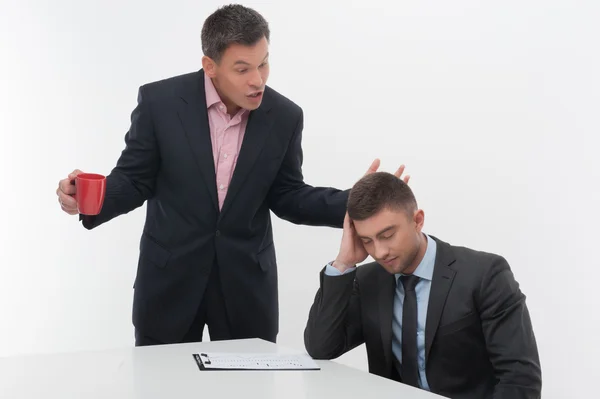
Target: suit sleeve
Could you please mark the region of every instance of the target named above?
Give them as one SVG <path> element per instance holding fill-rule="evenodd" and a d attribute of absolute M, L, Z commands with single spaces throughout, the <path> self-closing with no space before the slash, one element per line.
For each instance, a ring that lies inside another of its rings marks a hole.
<path fill-rule="evenodd" d="M 160 157 L 152 120 L 151 105 L 142 86 L 138 92 L 137 105 L 131 115 L 131 126 L 125 137 L 125 148 L 122 152 L 115 167 L 107 177 L 106 195 L 101 212 L 98 216 L 80 216 L 83 226 L 89 230 L 118 216 L 129 212 L 141 206 L 153 194 L 156 175 L 159 167 Z"/>
<path fill-rule="evenodd" d="M 327 276 L 323 270 L 320 274 L 320 286 L 310 311 L 304 334 L 305 346 L 309 355 L 316 359 L 334 359 L 364 343 L 361 320 L 360 307 L 360 293 L 355 271 L 337 276 Z"/>
<path fill-rule="evenodd" d="M 498 383 L 495 388 L 493 399 L 532 399 L 541 397 L 541 370 L 537 346 L 528 310 L 525 301 L 525 296 L 521 291 L 506 260 L 499 257 L 484 277 L 479 292 L 479 302 L 482 325 L 488 352 Z"/>
<path fill-rule="evenodd" d="M 302 142 L 303 120 L 303 114 L 300 110 L 300 117 L 288 147 L 286 154 L 276 178 L 268 194 L 269 207 L 278 217 L 296 224 L 335 227 L 342 228 L 345 215 L 349 190 L 343 190 L 327 187 L 313 187 L 304 182 L 302 170 L 303 158 Z"/>

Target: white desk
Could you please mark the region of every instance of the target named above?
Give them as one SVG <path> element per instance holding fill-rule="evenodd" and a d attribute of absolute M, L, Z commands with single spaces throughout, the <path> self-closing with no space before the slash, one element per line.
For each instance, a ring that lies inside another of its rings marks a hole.
<path fill-rule="evenodd" d="M 290 353 L 286 348 L 261 340 L 242 340 L 141 347 L 98 352 L 89 352 L 0 358 L 0 398 L 15 399 L 101 399 L 194 399 L 201 398 L 222 399 L 235 398 L 252 399 L 339 398 L 416 399 L 441 398 L 435 395 L 354 369 L 332 361 L 318 361 L 321 371 L 200 371 L 193 358 L 192 353 L 207 352 L 271 352 Z"/>

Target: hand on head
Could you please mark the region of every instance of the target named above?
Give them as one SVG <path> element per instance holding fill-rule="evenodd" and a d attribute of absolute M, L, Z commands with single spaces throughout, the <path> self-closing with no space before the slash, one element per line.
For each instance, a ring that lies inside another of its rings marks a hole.
<path fill-rule="evenodd" d="M 367 258 L 368 254 L 364 247 L 362 241 L 358 236 L 352 221 L 347 212 L 344 220 L 342 240 L 339 253 L 333 265 L 335 267 L 342 272 L 362 262 Z M 365 176 L 376 172 L 380 165 L 380 159 L 375 159 L 365 174 Z M 397 178 L 401 178 L 405 169 L 405 165 L 401 165 L 394 174 Z M 406 175 L 403 179 L 404 182 L 408 184 L 410 176 Z"/>

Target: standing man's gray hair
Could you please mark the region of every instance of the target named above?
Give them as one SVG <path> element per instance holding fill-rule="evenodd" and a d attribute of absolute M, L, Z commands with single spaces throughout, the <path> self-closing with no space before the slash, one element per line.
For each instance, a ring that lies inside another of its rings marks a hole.
<path fill-rule="evenodd" d="M 268 24 L 264 17 L 256 11 L 250 8 L 236 4 L 221 7 L 208 17 L 204 23 L 201 34 L 202 48 L 204 55 L 219 63 L 224 52 L 231 44 L 239 44 L 249 46 L 253 45 L 264 37 L 269 41 L 270 33 Z"/>

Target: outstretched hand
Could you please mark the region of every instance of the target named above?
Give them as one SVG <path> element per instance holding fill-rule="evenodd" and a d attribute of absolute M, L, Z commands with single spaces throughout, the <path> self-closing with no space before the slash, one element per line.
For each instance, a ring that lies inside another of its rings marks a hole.
<path fill-rule="evenodd" d="M 374 173 L 379 169 L 380 163 L 380 159 L 376 158 L 372 163 L 365 174 L 366 175 L 368 175 Z M 403 174 L 405 169 L 405 165 L 401 164 L 394 174 L 397 178 L 401 178 Z M 403 177 L 403 181 L 408 184 L 408 183 L 410 179 L 410 175 L 407 175 Z"/>

